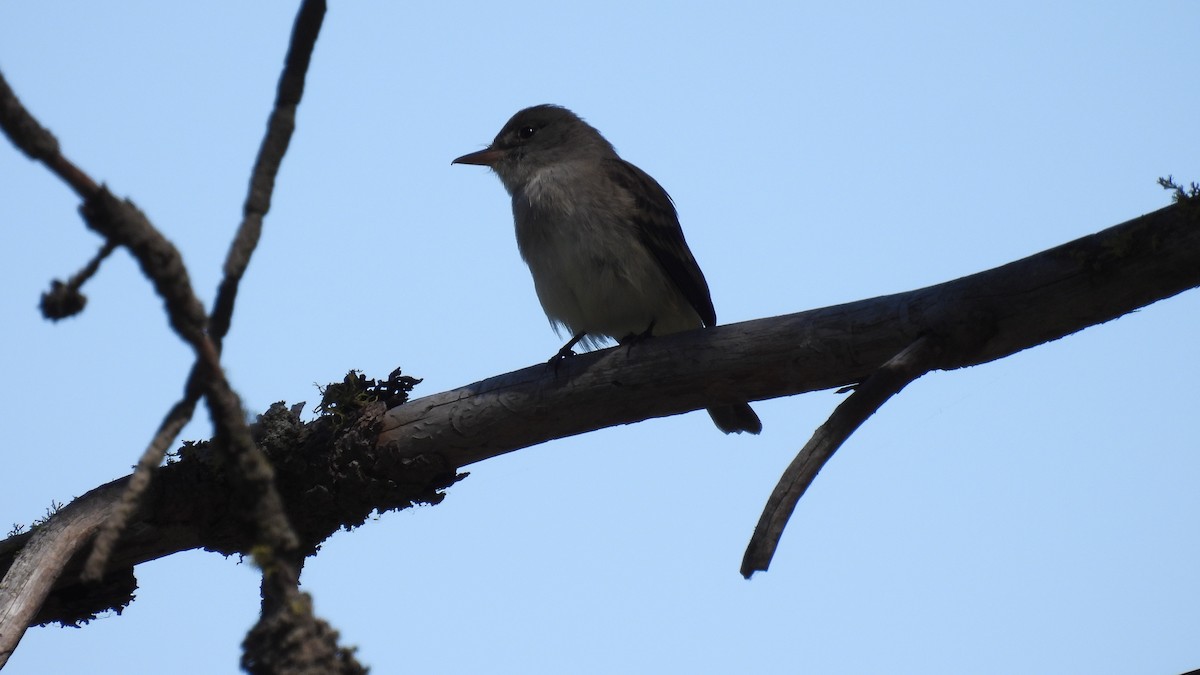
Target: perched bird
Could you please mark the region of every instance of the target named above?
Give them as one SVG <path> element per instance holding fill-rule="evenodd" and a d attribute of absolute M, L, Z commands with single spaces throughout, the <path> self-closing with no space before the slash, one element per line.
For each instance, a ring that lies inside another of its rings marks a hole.
<path fill-rule="evenodd" d="M 611 144 L 595 129 L 565 107 L 539 104 L 514 114 L 487 148 L 457 158 L 451 163 L 487 166 L 494 170 L 511 196 L 518 248 L 529 267 L 541 305 L 555 328 L 563 327 L 573 336 L 555 358 L 567 357 L 577 342 L 593 348 L 610 338 L 619 342 L 716 325 L 716 317 L 708 285 L 686 242 L 671 197 L 650 175 L 619 157 Z M 723 432 L 761 432 L 761 421 L 746 402 L 717 405 L 707 411 Z"/>

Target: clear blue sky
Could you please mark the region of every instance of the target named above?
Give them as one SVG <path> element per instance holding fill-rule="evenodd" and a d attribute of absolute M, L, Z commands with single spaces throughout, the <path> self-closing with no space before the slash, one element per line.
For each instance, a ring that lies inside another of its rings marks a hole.
<path fill-rule="evenodd" d="M 921 287 L 1001 264 L 1165 206 L 1158 175 L 1200 181 L 1198 3 L 856 3 L 816 9 L 793 3 L 591 3 L 401 3 L 335 2 L 318 45 L 297 129 L 225 351 L 230 377 L 253 412 L 278 400 L 315 402 L 314 384 L 337 380 L 351 367 L 381 377 L 397 365 L 423 379 L 422 396 L 545 360 L 561 345 L 544 318 L 514 244 L 507 195 L 489 172 L 448 162 L 487 143 L 516 109 L 548 101 L 572 107 L 671 192 L 723 323 L 770 316 Z M 743 548 L 777 475 L 840 399 L 830 391 L 756 404 L 766 429 L 760 437 L 723 437 L 702 411 L 557 441 L 474 466 L 441 506 L 388 515 L 331 539 L 303 575 L 318 609 L 377 672 L 504 673 L 1179 673 L 1199 666 L 1200 446 L 1195 430 L 1200 293 L 1193 292 L 986 367 L 926 376 L 885 407 L 839 452 L 801 502 L 770 571 L 747 582 L 737 572 Z M 0 69 L 83 169 L 136 201 L 183 252 L 199 291 L 211 298 L 272 98 L 295 8 L 294 3 L 46 3 L 0 4 Z M 6 428 L 0 518 L 18 524 L 128 471 L 182 385 L 190 355 L 166 326 L 157 298 L 122 251 L 88 287 L 88 311 L 56 326 L 41 320 L 35 304 L 51 278 L 69 275 L 98 247 L 64 185 L 5 145 L 0 149 L 0 314 L 5 322 L 0 417 Z M 241 639 L 258 614 L 256 570 L 213 554 L 190 552 L 140 566 L 137 602 L 80 630 L 31 629 L 5 673 L 161 673 L 164 661 L 192 672 L 234 672 Z M 207 437 L 202 419 L 184 437 Z"/>

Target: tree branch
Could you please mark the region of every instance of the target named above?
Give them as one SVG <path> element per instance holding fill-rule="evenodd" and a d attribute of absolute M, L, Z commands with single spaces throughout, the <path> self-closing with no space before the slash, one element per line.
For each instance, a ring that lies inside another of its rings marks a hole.
<path fill-rule="evenodd" d="M 938 337 L 943 353 L 930 367 L 946 370 L 986 363 L 1110 320 L 1200 284 L 1200 208 L 1195 201 L 1173 205 L 1001 267 L 917 290 L 793 314 L 655 338 L 630 348 L 619 347 L 569 358 L 556 373 L 541 364 L 424 398 L 389 411 L 379 440 L 403 456 L 438 453 L 452 466 L 463 466 L 531 445 L 604 427 L 686 412 L 728 396 L 753 401 L 837 387 L 862 381 L 923 334 Z"/>
<path fill-rule="evenodd" d="M 57 139 L 35 119 L 21 103 L 0 72 L 0 127 L 17 147 L 29 158 L 41 162 L 67 184 L 82 198 L 86 199 L 97 191 L 99 185 L 61 154 Z"/>
<path fill-rule="evenodd" d="M 59 511 L 45 523 L 27 535 L 22 535 L 20 553 L 4 573 L 4 583 L 0 585 L 0 669 L 5 664 L 15 649 L 26 627 L 33 624 L 43 608 L 52 588 L 61 581 L 63 571 L 74 556 L 90 542 L 97 528 L 109 517 L 117 502 L 118 491 L 109 489 L 108 498 L 76 500 Z M 9 547 L 3 546 L 0 550 L 6 559 Z M 125 606 L 118 601 L 114 607 Z"/>
<path fill-rule="evenodd" d="M 769 498 L 744 555 L 740 572 L 747 580 L 754 572 L 767 570 L 782 534 L 799 500 L 818 473 L 837 450 L 855 431 L 889 399 L 914 380 L 931 370 L 940 349 L 937 340 L 925 335 L 884 364 L 854 389 L 853 393 L 835 409 L 829 420 L 818 429 L 787 468 Z"/>
<path fill-rule="evenodd" d="M 81 211 L 88 226 L 106 238 L 106 244 L 94 266 L 118 244 L 128 249 L 163 300 L 170 325 L 197 355 L 183 399 L 171 408 L 139 462 L 139 472 L 128 482 L 124 498 L 117 504 L 104 501 L 100 510 L 110 522 L 94 549 L 83 576 L 92 582 L 100 580 L 112 548 L 167 447 L 192 414 L 202 394 L 213 421 L 219 448 L 236 471 L 225 474 L 234 487 L 230 501 L 240 506 L 237 520 L 256 533 L 255 541 L 265 547 L 264 560 L 280 561 L 263 572 L 275 575 L 274 587 L 297 586 L 299 569 L 284 562 L 295 557 L 301 544 L 287 519 L 274 479 L 273 469 L 254 442 L 243 415 L 240 399 L 230 386 L 220 365 L 220 342 L 229 327 L 237 287 L 260 235 L 262 218 L 268 209 L 275 176 L 294 127 L 294 120 L 311 54 L 326 8 L 324 0 L 305 0 L 299 11 L 272 118 L 253 175 L 242 222 L 230 250 L 216 304 L 216 323 L 213 327 L 193 290 L 179 252 L 129 200 L 119 200 L 62 156 L 57 140 L 28 112 L 0 74 L 0 127 L 18 148 L 33 159 L 41 161 L 83 197 Z M 28 567 L 59 573 L 79 548 L 90 541 L 103 520 L 76 520 L 66 534 L 56 527 L 41 527 L 33 542 L 43 545 L 24 547 L 8 572 L 39 583 L 5 578 L 5 589 L 20 589 L 20 598 L 10 598 L 13 607 L 41 606 L 51 581 L 43 574 L 28 575 Z M 15 647 L 31 617 L 23 610 L 0 614 L 0 667 Z M 259 653 L 246 653 L 246 664 L 267 662 L 287 631 L 264 632 L 252 645 Z M 308 612 L 291 612 L 309 623 L 309 634 L 327 639 L 333 633 Z M 351 672 L 358 664 L 334 643 L 312 653 L 332 654 Z M 77 289 L 64 307 L 83 306 Z M 95 270 L 76 276 L 81 283 Z M 43 550 L 53 553 L 43 565 Z"/>
<path fill-rule="evenodd" d="M 333 424 L 329 415 L 305 426 L 293 419 L 283 432 L 261 423 L 256 438 L 266 448 L 270 438 L 280 449 L 270 454 L 279 472 L 277 483 L 306 548 L 340 527 L 361 524 L 373 508 L 384 511 L 441 499 L 439 490 L 454 482 L 456 468 L 527 446 L 599 428 L 698 409 L 724 394 L 756 400 L 830 388 L 864 380 L 924 334 L 937 341 L 938 351 L 922 368 L 952 369 L 988 362 L 1117 317 L 1200 284 L 1200 209 L 1190 200 L 992 270 L 919 290 L 794 314 L 678 334 L 571 358 L 556 371 L 541 364 L 383 410 L 382 401 L 361 415 Z M 110 570 L 200 546 L 223 552 L 245 551 L 253 543 L 228 524 L 238 518 L 222 491 L 224 483 L 207 472 L 206 453 L 192 448 L 181 461 L 164 468 L 133 522 L 138 525 L 115 548 Z M 0 541 L 0 571 L 8 568 L 28 536 Z M 54 586 L 51 599 L 60 598 L 76 585 L 70 566 Z M 80 499 L 112 500 L 117 491 L 102 488 Z M 349 507 L 342 501 L 352 495 L 362 499 Z"/>
<path fill-rule="evenodd" d="M 228 251 L 212 314 L 208 321 L 208 335 L 218 352 L 230 326 L 238 289 L 261 235 L 263 218 L 269 210 L 276 176 L 295 128 L 295 115 L 302 96 L 307 71 L 326 9 L 325 1 L 305 1 L 297 15 L 284 68 L 278 85 L 276 98 L 251 176 L 250 185 L 243 209 L 243 217 Z M 191 417 L 203 391 L 204 364 L 198 360 L 193 366 L 186 381 L 183 398 L 171 408 L 152 441 L 142 453 L 121 505 L 106 523 L 96 542 L 85 573 L 97 577 L 112 547 L 150 482 L 153 469 L 160 465 L 168 446 Z"/>

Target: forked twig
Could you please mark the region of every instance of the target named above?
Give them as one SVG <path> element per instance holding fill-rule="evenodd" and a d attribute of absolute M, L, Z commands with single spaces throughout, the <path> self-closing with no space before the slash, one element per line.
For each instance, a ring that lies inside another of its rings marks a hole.
<path fill-rule="evenodd" d="M 250 185 L 243 209 L 243 218 L 230 246 L 224 265 L 224 273 L 208 324 L 208 336 L 218 351 L 229 329 L 239 285 L 261 235 L 263 218 L 268 211 L 277 174 L 295 128 L 295 112 L 302 96 L 306 75 L 325 10 L 325 2 L 305 2 L 297 16 L 284 69 L 277 88 L 277 95 L 250 179 Z M 99 533 L 85 569 L 85 576 L 97 579 L 110 552 L 151 481 L 152 472 L 160 465 L 167 449 L 190 419 L 203 391 L 203 363 L 196 361 L 186 382 L 184 395 L 171 409 L 141 456 L 120 505 Z"/>
<path fill-rule="evenodd" d="M 102 576 L 106 559 L 163 454 L 192 415 L 199 398 L 203 395 L 212 416 L 218 447 L 234 470 L 227 472 L 235 484 L 231 497 L 237 501 L 257 539 L 272 556 L 292 556 L 299 543 L 287 520 L 274 480 L 271 466 L 254 443 L 238 397 L 229 384 L 220 365 L 220 341 L 228 327 L 237 286 L 257 242 L 278 168 L 294 127 L 294 117 L 311 53 L 325 13 L 324 0 L 306 0 L 299 11 L 274 113 L 254 171 L 244 219 L 231 247 L 218 300 L 219 334 L 213 334 L 207 315 L 193 290 L 179 252 L 130 201 L 118 199 L 63 156 L 57 140 L 27 111 L 0 74 L 0 128 L 28 157 L 40 161 L 84 198 L 81 211 L 88 226 L 106 238 L 105 251 L 120 245 L 128 249 L 161 296 L 172 328 L 193 348 L 196 359 L 183 399 L 171 408 L 144 454 L 123 498 L 110 517 L 88 520 L 70 541 L 72 546 L 81 547 L 103 523 L 104 531 L 89 558 L 83 577 L 96 580 Z M 6 606 L 39 607 L 70 554 L 58 556 L 59 564 L 30 566 L 22 563 L 37 556 L 38 547 L 24 548 L 4 579 L 6 589 L 24 588 L 23 596 Z M 0 667 L 27 627 L 29 616 L 0 615 Z M 49 583 L 27 585 L 29 574 Z M 296 584 L 296 572 L 287 575 L 289 584 Z"/>

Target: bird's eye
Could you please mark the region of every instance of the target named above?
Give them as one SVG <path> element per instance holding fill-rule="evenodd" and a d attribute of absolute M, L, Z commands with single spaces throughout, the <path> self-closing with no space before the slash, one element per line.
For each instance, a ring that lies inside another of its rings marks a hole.
<path fill-rule="evenodd" d="M 519 129 L 517 135 L 522 140 L 526 140 L 532 137 L 536 133 L 537 129 L 531 126 L 526 126 Z"/>

